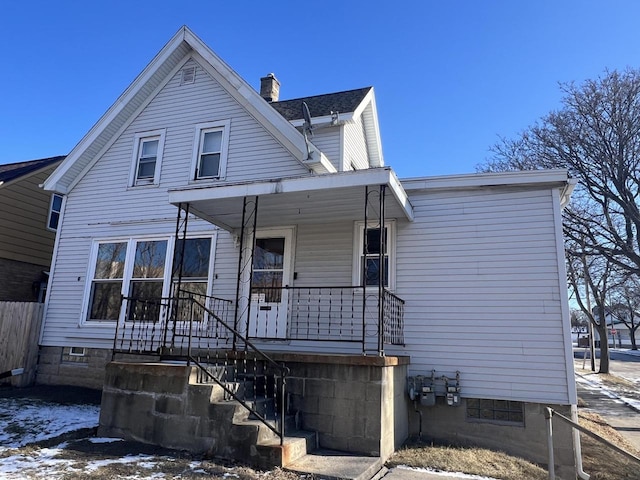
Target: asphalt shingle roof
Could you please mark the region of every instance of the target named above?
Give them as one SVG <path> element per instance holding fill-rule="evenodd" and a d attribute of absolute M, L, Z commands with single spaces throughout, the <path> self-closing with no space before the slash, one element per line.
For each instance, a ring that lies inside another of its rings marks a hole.
<path fill-rule="evenodd" d="M 331 115 L 331 111 L 342 113 L 353 112 L 362 101 L 372 87 L 363 88 L 346 91 L 313 96 L 281 101 L 269 103 L 271 106 L 289 121 L 302 119 L 302 102 L 304 101 L 308 106 L 311 117 L 318 117 Z"/>
<path fill-rule="evenodd" d="M 57 156 L 42 159 L 20 162 L 9 164 L 0 165 L 0 182 L 7 182 L 29 174 L 40 169 L 44 168 L 64 159 L 66 156 Z"/>

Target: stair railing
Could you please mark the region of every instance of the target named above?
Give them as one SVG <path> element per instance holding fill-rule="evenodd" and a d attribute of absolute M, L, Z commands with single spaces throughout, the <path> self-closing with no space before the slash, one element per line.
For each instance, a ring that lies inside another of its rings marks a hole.
<path fill-rule="evenodd" d="M 286 378 L 290 371 L 284 364 L 278 363 L 257 347 L 243 334 L 228 324 L 204 304 L 191 296 L 191 303 L 209 314 L 211 320 L 215 320 L 217 326 L 222 326 L 230 335 L 229 336 L 244 344 L 245 352 L 234 352 L 234 357 L 246 359 L 252 357 L 254 361 L 258 359 L 277 372 L 278 385 L 274 389 L 279 398 L 279 410 L 278 420 L 279 428 L 275 427 L 261 414 L 232 389 L 227 386 L 224 382 L 208 371 L 205 365 L 196 359 L 192 351 L 192 343 L 189 341 L 188 360 L 198 367 L 201 373 L 221 387 L 227 395 L 238 402 L 279 437 L 281 446 L 284 441 L 285 432 L 286 392 Z"/>

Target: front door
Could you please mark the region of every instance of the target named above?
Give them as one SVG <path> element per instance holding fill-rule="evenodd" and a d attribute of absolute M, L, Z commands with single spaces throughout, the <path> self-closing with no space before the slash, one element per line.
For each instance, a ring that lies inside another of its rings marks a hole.
<path fill-rule="evenodd" d="M 287 318 L 289 293 L 286 287 L 291 285 L 292 239 L 293 235 L 291 228 L 282 230 L 269 230 L 256 233 L 255 246 L 253 258 L 253 270 L 251 282 L 251 302 L 249 328 L 249 337 L 262 338 L 285 339 L 287 331 Z"/>

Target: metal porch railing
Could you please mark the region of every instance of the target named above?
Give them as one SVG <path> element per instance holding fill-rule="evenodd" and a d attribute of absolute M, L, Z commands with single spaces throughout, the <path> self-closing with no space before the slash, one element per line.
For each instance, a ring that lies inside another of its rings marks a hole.
<path fill-rule="evenodd" d="M 231 326 L 232 301 L 182 291 L 180 295 L 172 298 L 143 299 L 123 297 L 125 320 L 116 327 L 113 352 L 143 355 L 159 355 L 165 358 L 183 360 L 198 367 L 198 381 L 202 383 L 215 383 L 224 390 L 226 398 L 235 400 L 277 435 L 282 445 L 284 437 L 287 366 L 276 362 L 260 350 L 241 333 Z M 230 350 L 234 336 L 243 347 L 242 353 Z"/>
<path fill-rule="evenodd" d="M 291 340 L 365 343 L 372 339 L 377 346 L 377 337 L 381 334 L 385 344 L 404 345 L 404 301 L 385 288 L 381 297 L 376 289 L 365 289 L 361 287 L 345 286 L 322 286 L 286 287 L 253 287 L 251 291 L 252 305 L 250 309 L 248 333 L 250 337 L 257 338 L 264 336 L 264 332 L 275 332 L 284 331 L 277 326 L 286 321 L 286 339 Z M 380 330 L 378 309 L 382 310 L 383 325 Z"/>

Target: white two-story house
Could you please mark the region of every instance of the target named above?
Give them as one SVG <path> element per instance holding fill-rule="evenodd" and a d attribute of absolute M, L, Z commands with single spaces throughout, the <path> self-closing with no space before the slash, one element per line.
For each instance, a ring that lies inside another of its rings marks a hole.
<path fill-rule="evenodd" d="M 137 366 L 171 357 L 189 362 L 265 357 L 286 366 L 288 400 L 277 404 L 296 416 L 296 428 L 316 432 L 321 446 L 386 457 L 411 434 L 494 447 L 546 462 L 545 404 L 569 413 L 576 406 L 560 212 L 572 187 L 564 170 L 399 179 L 384 160 L 374 93 L 371 87 L 281 101 L 276 77 L 265 76 L 258 93 L 185 26 L 172 38 L 46 181 L 44 188 L 65 197 L 56 241 L 41 344 L 38 382 L 104 387 L 103 413 L 119 402 L 127 360 Z M 102 418 L 103 428 L 170 446 L 179 446 L 174 439 L 142 432 L 119 419 Z M 556 458 L 565 465 L 573 465 L 572 436 L 559 430 L 569 440 Z M 139 419 L 153 416 L 155 406 L 140 410 Z"/>

